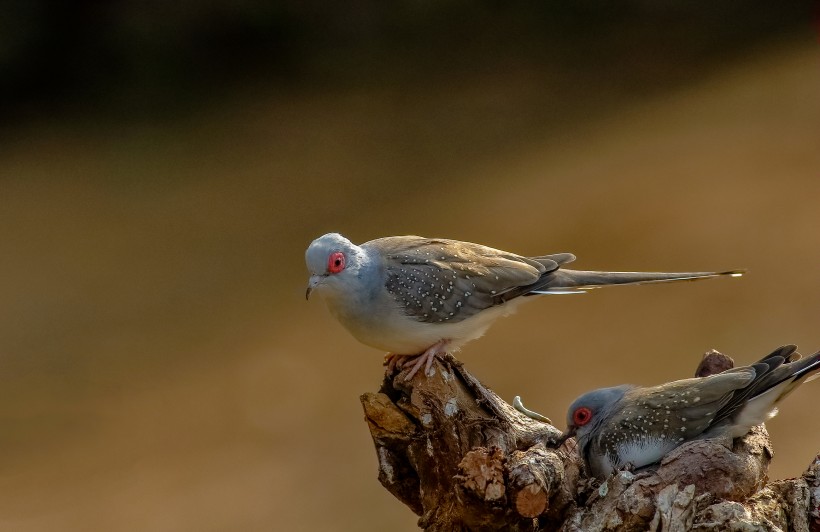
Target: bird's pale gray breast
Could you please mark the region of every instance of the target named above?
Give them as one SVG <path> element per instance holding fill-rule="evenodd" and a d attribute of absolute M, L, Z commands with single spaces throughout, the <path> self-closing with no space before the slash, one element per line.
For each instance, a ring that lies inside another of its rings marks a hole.
<path fill-rule="evenodd" d="M 384 262 L 385 288 L 407 315 L 423 322 L 435 323 L 456 322 L 466 319 L 485 309 L 504 302 L 503 294 L 512 289 L 534 283 L 548 269 L 542 263 L 481 245 L 442 239 L 427 239 L 419 237 L 394 237 L 373 241 L 368 245 L 377 245 Z"/>

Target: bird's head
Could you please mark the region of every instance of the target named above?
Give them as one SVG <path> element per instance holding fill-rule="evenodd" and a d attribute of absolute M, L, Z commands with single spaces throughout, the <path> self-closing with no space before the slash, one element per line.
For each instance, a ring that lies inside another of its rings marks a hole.
<path fill-rule="evenodd" d="M 307 267 L 311 275 L 306 293 L 306 299 L 310 297 L 311 292 L 316 289 L 332 291 L 340 291 L 344 289 L 346 282 L 357 276 L 364 256 L 362 248 L 354 244 L 338 233 L 328 233 L 314 240 L 307 249 L 305 254 Z"/>
<path fill-rule="evenodd" d="M 575 436 L 579 446 L 583 449 L 588 441 L 591 433 L 608 417 L 631 386 L 620 386 L 616 387 L 598 389 L 587 393 L 576 399 L 569 408 L 567 414 L 567 430 L 558 441 L 562 442 L 571 437 Z"/>

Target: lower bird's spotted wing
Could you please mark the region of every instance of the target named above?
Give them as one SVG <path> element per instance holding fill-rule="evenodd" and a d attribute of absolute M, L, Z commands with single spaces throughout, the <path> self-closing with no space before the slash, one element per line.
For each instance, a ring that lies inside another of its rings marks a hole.
<path fill-rule="evenodd" d="M 647 388 L 638 388 L 628 391 L 624 401 L 631 406 L 621 410 L 610 419 L 610 426 L 616 428 L 615 432 L 635 437 L 650 433 L 672 441 L 683 441 L 697 437 L 709 428 L 720 409 L 730 401 L 736 390 L 742 389 L 754 379 L 755 373 L 753 369 L 746 367 L 707 377 L 687 379 Z"/>
<path fill-rule="evenodd" d="M 362 247 L 376 248 L 383 261 L 385 276 L 385 287 L 407 314 L 422 322 L 457 322 L 468 318 L 485 309 L 503 303 L 505 294 L 520 287 L 531 285 L 548 272 L 558 269 L 560 263 L 548 256 L 532 259 L 478 244 L 445 239 L 433 239 L 413 236 L 383 238 L 365 243 Z M 561 262 L 571 260 L 571 254 L 555 255 Z"/>

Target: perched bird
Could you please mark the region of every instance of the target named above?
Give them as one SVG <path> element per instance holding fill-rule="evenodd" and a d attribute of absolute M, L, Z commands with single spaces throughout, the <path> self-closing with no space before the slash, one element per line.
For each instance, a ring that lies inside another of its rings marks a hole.
<path fill-rule="evenodd" d="M 465 343 L 481 336 L 495 319 L 512 312 L 528 295 L 582 293 L 587 290 L 607 285 L 664 282 L 716 277 L 725 275 L 740 276 L 742 271 L 669 273 L 577 271 L 561 268 L 576 259 L 571 253 L 526 257 L 477 244 L 446 239 L 402 236 L 380 238 L 357 246 L 338 233 L 330 233 L 313 240 L 306 252 L 306 263 L 311 274 L 306 294 L 307 299 L 315 289 L 323 294 L 331 312 L 361 343 L 387 351 L 392 363 L 400 356 L 420 356 L 406 378 L 410 379 L 424 363 L 428 372 L 435 356 L 456 350 Z"/>
<path fill-rule="evenodd" d="M 753 365 L 731 369 L 711 376 L 690 378 L 652 387 L 621 386 L 594 390 L 583 395 L 572 403 L 567 414 L 567 429 L 560 441 L 575 435 L 579 450 L 592 476 L 603 478 L 615 471 L 626 468 L 638 469 L 656 462 L 676 447 L 688 441 L 724 436 L 741 437 L 754 427 L 777 414 L 777 403 L 802 383 L 820 376 L 820 352 L 801 360 L 795 345 L 785 345 Z"/>

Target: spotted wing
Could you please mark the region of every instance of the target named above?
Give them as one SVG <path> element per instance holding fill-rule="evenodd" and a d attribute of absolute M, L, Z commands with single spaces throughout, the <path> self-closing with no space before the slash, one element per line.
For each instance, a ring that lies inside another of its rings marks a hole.
<path fill-rule="evenodd" d="M 650 431 L 670 440 L 684 440 L 698 437 L 710 427 L 721 408 L 730 402 L 734 394 L 748 385 L 755 378 L 755 370 L 751 367 L 743 367 L 707 377 L 687 379 L 649 388 L 637 388 L 628 392 L 625 400 L 630 406 L 617 413 L 610 422 L 624 434 L 641 435 Z"/>
<path fill-rule="evenodd" d="M 384 261 L 385 287 L 407 314 L 423 322 L 459 322 L 481 311 L 506 301 L 505 295 L 520 287 L 532 285 L 546 273 L 559 267 L 558 263 L 548 257 L 528 258 L 477 244 L 445 239 L 432 239 L 414 236 L 381 238 L 362 245 L 377 248 Z"/>

